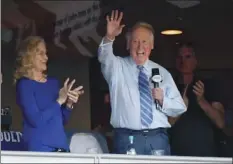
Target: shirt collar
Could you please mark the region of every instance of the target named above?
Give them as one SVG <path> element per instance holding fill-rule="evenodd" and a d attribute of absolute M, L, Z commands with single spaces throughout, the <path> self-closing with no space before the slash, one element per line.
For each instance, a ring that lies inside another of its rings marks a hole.
<path fill-rule="evenodd" d="M 151 71 L 149 65 L 149 59 L 147 59 L 145 63 L 144 62 L 143 66 L 146 71 Z M 130 56 L 129 55 L 129 60 L 132 65 L 136 68 L 137 68 L 137 66 L 132 57 Z"/>

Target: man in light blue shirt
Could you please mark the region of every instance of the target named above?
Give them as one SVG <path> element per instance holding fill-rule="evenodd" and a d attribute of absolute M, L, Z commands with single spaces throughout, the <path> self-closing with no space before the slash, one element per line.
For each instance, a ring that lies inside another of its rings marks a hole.
<path fill-rule="evenodd" d="M 129 143 L 129 136 L 134 136 L 134 143 L 137 154 L 150 154 L 156 150 L 162 150 L 164 155 L 170 155 L 170 147 L 166 129 L 171 127 L 168 121 L 168 116 L 176 117 L 186 111 L 186 107 L 170 73 L 163 67 L 149 60 L 149 57 L 154 46 L 154 38 L 152 26 L 146 23 L 140 22 L 134 26 L 127 37 L 127 49 L 129 50 L 130 56 L 125 58 L 115 56 L 113 53 L 113 43 L 116 37 L 121 33 L 124 26 L 120 24 L 124 13 L 118 13 L 118 11 L 112 11 L 111 17 L 107 16 L 107 32 L 100 45 L 98 52 L 98 60 L 100 60 L 102 72 L 109 86 L 110 92 L 112 112 L 111 115 L 111 123 L 114 128 L 114 153 L 126 154 Z M 162 80 L 159 84 L 159 88 L 154 88 L 151 81 L 152 72 L 152 68 L 158 68 L 162 77 Z M 156 109 L 155 101 L 160 105 Z"/>

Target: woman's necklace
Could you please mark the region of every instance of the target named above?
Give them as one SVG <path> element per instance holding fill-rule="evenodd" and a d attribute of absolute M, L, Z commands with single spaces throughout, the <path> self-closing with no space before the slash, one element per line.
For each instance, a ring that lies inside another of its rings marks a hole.
<path fill-rule="evenodd" d="M 45 78 L 43 77 L 41 77 L 39 81 L 40 82 L 45 82 Z"/>
<path fill-rule="evenodd" d="M 39 79 L 35 81 L 41 82 L 44 82 L 45 80 L 46 79 L 42 76 L 43 77 L 37 78 Z"/>

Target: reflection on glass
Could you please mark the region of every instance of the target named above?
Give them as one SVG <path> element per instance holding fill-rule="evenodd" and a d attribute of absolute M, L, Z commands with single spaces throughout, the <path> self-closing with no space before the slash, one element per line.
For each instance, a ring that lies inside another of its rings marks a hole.
<path fill-rule="evenodd" d="M 152 149 L 151 154 L 157 156 L 161 156 L 165 155 L 165 151 L 163 150 L 153 150 Z"/>

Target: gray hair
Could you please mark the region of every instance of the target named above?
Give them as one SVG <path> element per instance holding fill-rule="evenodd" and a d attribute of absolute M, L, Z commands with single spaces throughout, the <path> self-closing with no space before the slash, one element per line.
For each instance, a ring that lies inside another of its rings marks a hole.
<path fill-rule="evenodd" d="M 131 38 L 131 36 L 133 32 L 134 31 L 139 28 L 144 28 L 151 32 L 152 42 L 154 39 L 154 30 L 152 26 L 153 25 L 148 24 L 150 23 L 142 22 L 138 22 L 127 32 L 126 37 L 126 38 L 128 42 Z"/>

